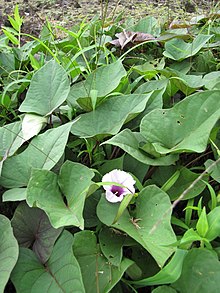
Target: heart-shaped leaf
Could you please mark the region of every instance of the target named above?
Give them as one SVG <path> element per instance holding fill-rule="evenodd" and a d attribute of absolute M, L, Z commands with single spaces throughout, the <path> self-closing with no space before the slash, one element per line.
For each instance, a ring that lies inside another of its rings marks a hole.
<path fill-rule="evenodd" d="M 104 257 L 99 248 L 96 241 L 96 237 L 92 231 L 81 231 L 83 232 L 76 233 L 74 237 L 73 250 L 78 262 L 79 262 L 82 273 L 83 280 L 85 287 L 86 293 L 95 293 L 99 292 L 106 293 L 111 292 L 111 289 L 117 284 L 128 267 L 132 265 L 133 261 L 125 258 L 122 260 L 119 267 L 114 266 Z"/>
<path fill-rule="evenodd" d="M 40 115 L 45 116 L 50 114 L 57 108 L 67 99 L 70 89 L 70 83 L 66 71 L 54 60 L 52 60 L 47 63 L 33 75 L 27 94 L 25 99 L 19 108 L 19 112 L 28 112 L 35 113 Z"/>
<path fill-rule="evenodd" d="M 51 293 L 60 292 L 72 292 L 72 290 L 81 293 L 85 293 L 82 277 L 79 265 L 72 251 L 73 237 L 68 231 L 64 231 L 61 236 L 57 241 L 55 245 L 50 258 L 45 265 L 41 264 L 37 257 L 35 256 L 34 252 L 26 248 L 20 248 L 19 258 L 11 277 L 12 281 L 16 288 L 16 293 L 40 293 L 38 291 Z"/>
<path fill-rule="evenodd" d="M 148 154 L 142 151 L 139 146 L 145 139 L 141 134 L 137 132 L 133 132 L 129 129 L 125 129 L 119 133 L 103 143 L 108 144 L 109 144 L 117 146 L 139 161 L 148 165 L 156 166 L 169 165 L 173 164 L 178 158 L 178 155 L 174 154 L 166 156 L 154 158 Z"/>
<path fill-rule="evenodd" d="M 15 265 L 17 261 L 18 257 L 18 244 L 13 234 L 12 228 L 9 219 L 2 215 L 0 215 L 0 277 L 1 275 L 0 282 L 0 292 L 4 292 L 5 285 L 6 285 L 10 276 L 11 272 Z"/>
<path fill-rule="evenodd" d="M 176 104 L 173 108 L 167 109 L 155 109 L 143 118 L 140 127 L 140 132 L 145 139 L 152 144 L 156 151 L 161 154 L 164 154 L 187 151 L 196 152 L 200 153 L 204 151 L 207 145 L 208 138 L 211 131 L 220 116 L 220 98 L 219 100 L 220 91 L 206 91 L 202 92 L 196 93 L 186 98 L 182 101 Z"/>
<path fill-rule="evenodd" d="M 45 170 L 33 170 L 27 189 L 27 201 L 30 206 L 36 206 L 44 210 L 48 216 L 52 225 L 56 228 L 71 225 L 77 226 L 83 229 L 84 227 L 83 210 L 85 202 L 86 194 L 91 184 L 91 180 L 94 174 L 90 169 L 85 166 L 78 163 L 74 163 L 69 161 L 66 161 L 61 169 L 59 177 L 53 172 Z M 67 205 L 64 201 L 60 189 L 60 187 L 67 200 Z"/>
<path fill-rule="evenodd" d="M 32 247 L 33 250 L 43 265 L 49 258 L 53 249 L 53 246 L 56 240 L 62 231 L 62 229 L 56 229 L 52 227 L 48 218 L 45 213 L 41 210 L 37 208 L 30 208 L 26 203 L 22 202 L 17 208 L 14 214 L 12 221 L 12 225 L 15 236 L 20 246 L 28 248 L 28 247 Z"/>
<path fill-rule="evenodd" d="M 157 262 L 159 266 L 163 266 L 166 261 L 174 251 L 174 248 L 168 246 L 176 241 L 176 238 L 170 223 L 171 211 L 171 204 L 168 195 L 156 186 L 152 185 L 142 189 L 137 199 L 135 212 L 136 216 L 136 220 L 132 218 L 126 209 L 116 224 L 112 224 L 118 209 L 119 205 L 110 203 L 103 197 L 101 199 L 97 207 L 97 214 L 99 218 L 104 224 L 121 230 L 141 244 L 152 256 Z"/>
<path fill-rule="evenodd" d="M 102 252 L 112 265 L 119 266 L 122 260 L 123 255 L 122 252 L 123 245 L 125 244 L 127 236 L 121 233 L 117 234 L 111 229 L 105 227 L 100 231 L 99 236 L 100 247 Z"/>
<path fill-rule="evenodd" d="M 74 84 L 71 88 L 70 93 L 68 97 L 68 101 L 74 106 L 77 102 L 85 108 L 84 104 L 89 104 L 86 106 L 86 110 L 93 110 L 92 103 L 90 96 L 90 92 L 96 90 L 97 98 L 106 96 L 107 95 L 117 88 L 121 80 L 127 73 L 122 64 L 122 61 L 117 61 L 106 66 L 102 66 L 93 71 L 86 79 L 87 80 Z M 86 101 L 80 101 L 80 99 L 87 100 Z M 99 102 L 99 99 L 96 100 Z"/>
<path fill-rule="evenodd" d="M 48 130 L 34 138 L 29 145 L 25 151 L 18 155 L 7 159 L 3 164 L 2 175 L 0 178 L 0 184 L 7 188 L 10 188 L 27 186 L 30 176 L 32 168 L 40 168 L 49 170 L 54 167 L 59 160 L 63 154 L 67 141 L 72 123 L 68 123 L 56 128 Z"/>
<path fill-rule="evenodd" d="M 128 119 L 134 118 L 136 115 L 144 110 L 147 102 L 151 96 L 152 93 L 145 94 L 141 94 L 137 95 L 135 94 L 112 97 L 104 102 L 95 110 L 91 112 L 87 113 L 81 115 L 79 120 L 72 126 L 71 132 L 75 135 L 86 138 L 102 134 L 106 135 L 112 134 L 112 135 L 117 133 L 125 122 L 127 118 Z M 109 123 L 103 123 L 104 120 L 105 122 L 107 117 Z"/>
<path fill-rule="evenodd" d="M 217 293 L 219 292 L 220 284 L 220 263 L 218 259 L 217 254 L 213 251 L 208 250 L 204 249 L 193 248 L 193 249 L 189 251 L 184 261 L 183 266 L 182 273 L 180 277 L 172 286 L 173 287 L 182 293 L 189 293 L 187 292 L 195 293 L 199 292 L 204 293 L 210 292 Z"/>
<path fill-rule="evenodd" d="M 194 55 L 199 52 L 206 43 L 213 36 L 208 35 L 198 34 L 198 36 L 194 39 L 192 43 L 187 43 L 181 39 L 175 38 L 165 43 L 165 50 L 163 54 L 165 56 L 171 59 L 176 60 L 182 60 L 189 57 Z"/>

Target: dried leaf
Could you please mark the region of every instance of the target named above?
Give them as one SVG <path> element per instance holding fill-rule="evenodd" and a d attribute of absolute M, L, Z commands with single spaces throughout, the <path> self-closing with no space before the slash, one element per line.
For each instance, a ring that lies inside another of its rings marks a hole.
<path fill-rule="evenodd" d="M 116 39 L 110 42 L 112 44 L 116 46 L 117 47 L 121 47 L 122 50 L 126 45 L 133 45 L 144 42 L 150 40 L 155 40 L 155 38 L 150 34 L 140 32 L 136 32 L 128 31 L 124 30 L 124 31 L 115 35 L 118 39 Z"/>
<path fill-rule="evenodd" d="M 147 33 L 137 32 L 135 37 L 134 40 L 135 43 L 139 43 L 144 42 L 150 40 L 154 40 L 157 38 L 153 37 L 153 35 Z"/>

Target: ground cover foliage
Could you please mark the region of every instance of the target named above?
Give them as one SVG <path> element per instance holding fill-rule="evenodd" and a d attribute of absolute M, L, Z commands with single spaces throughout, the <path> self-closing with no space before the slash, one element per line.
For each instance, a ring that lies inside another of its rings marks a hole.
<path fill-rule="evenodd" d="M 148 16 L 137 21 L 131 19 L 121 22 L 120 15 L 115 22 L 95 17 L 89 23 L 83 22 L 69 30 L 59 25 L 54 29 L 48 21 L 37 38 L 22 32 L 22 20 L 16 5 L 13 17 L 9 17 L 10 27 L 4 27 L 0 39 L 0 78 L 1 82 L 0 103 L 0 190 L 1 194 L 0 237 L 0 292 L 43 292 L 99 292 L 208 293 L 219 293 L 220 283 L 220 209 L 219 188 L 220 176 L 219 139 L 220 93 L 219 49 L 220 39 L 220 14 L 216 12 L 207 17 L 202 16 L 183 23 L 174 22 L 163 26 L 154 17 Z M 126 192 L 121 202 L 110 202 L 106 192 L 111 191 L 115 197 L 128 186 L 116 177 L 107 183 L 101 179 L 122 169 L 135 184 L 135 192 Z M 66 37 L 58 40 L 55 33 L 59 29 Z"/>

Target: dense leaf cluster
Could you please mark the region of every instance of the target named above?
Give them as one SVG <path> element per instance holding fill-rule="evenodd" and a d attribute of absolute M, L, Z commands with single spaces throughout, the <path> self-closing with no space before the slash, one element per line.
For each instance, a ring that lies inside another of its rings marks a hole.
<path fill-rule="evenodd" d="M 112 292 L 195 293 L 220 292 L 220 203 L 219 194 L 220 172 L 220 123 L 220 80 L 219 61 L 220 27 L 219 14 L 213 14 L 209 20 L 204 18 L 171 28 L 162 25 L 153 17 L 142 18 L 137 24 L 132 19 L 122 24 L 119 20 L 113 23 L 95 18 L 89 23 L 83 22 L 69 30 L 62 27 L 55 27 L 67 35 L 61 40 L 57 39 L 50 23 L 45 24 L 39 38 L 22 33 L 22 20 L 16 6 L 13 18 L 9 18 L 12 27 L 5 27 L 0 38 L 0 79 L 2 87 L 0 93 L 0 187 L 2 199 L 0 221 L 0 293 L 14 286 L 17 293 L 71 292 L 102 293 Z M 136 182 L 136 194 L 126 195 L 121 203 L 110 203 L 106 199 L 102 181 L 103 175 L 115 169 L 119 169 L 130 173 Z M 12 218 L 6 207 L 16 208 Z"/>

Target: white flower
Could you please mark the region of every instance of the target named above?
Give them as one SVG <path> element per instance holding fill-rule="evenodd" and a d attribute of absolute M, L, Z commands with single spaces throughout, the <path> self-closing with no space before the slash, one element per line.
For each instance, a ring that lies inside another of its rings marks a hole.
<path fill-rule="evenodd" d="M 113 182 L 118 183 L 124 186 L 124 187 L 113 185 L 103 185 L 104 190 L 105 188 L 106 194 L 106 199 L 110 202 L 114 203 L 122 201 L 124 197 L 128 194 L 134 194 L 135 190 L 134 185 L 136 182 L 131 175 L 126 172 L 121 170 L 115 169 L 108 173 L 103 176 L 102 181 L 103 182 Z"/>

